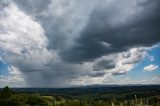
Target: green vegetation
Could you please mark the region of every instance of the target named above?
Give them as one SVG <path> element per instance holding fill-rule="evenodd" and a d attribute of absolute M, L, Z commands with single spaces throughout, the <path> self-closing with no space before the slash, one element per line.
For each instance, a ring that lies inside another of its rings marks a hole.
<path fill-rule="evenodd" d="M 50 95 L 46 94 L 32 93 L 17 92 L 13 90 L 12 90 L 7 86 L 3 88 L 0 93 L 0 106 L 160 106 L 160 98 L 159 91 L 155 91 L 139 92 L 121 93 L 100 93 L 93 95 L 81 95 L 77 96 L 69 95 L 65 94 L 65 95 L 57 95 L 52 94 Z M 155 96 L 155 92 L 156 94 L 158 96 Z"/>
<path fill-rule="evenodd" d="M 18 93 L 11 91 L 8 86 L 6 87 L 4 87 L 2 91 L 0 93 L 0 106 L 53 106 L 54 102 L 53 98 L 45 97 L 41 96 L 38 94 L 32 94 Z"/>

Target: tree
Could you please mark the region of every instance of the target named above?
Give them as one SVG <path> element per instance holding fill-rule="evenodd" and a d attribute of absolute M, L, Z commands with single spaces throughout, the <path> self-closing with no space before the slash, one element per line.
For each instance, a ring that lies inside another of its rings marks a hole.
<path fill-rule="evenodd" d="M 9 87 L 7 86 L 3 88 L 1 92 L 0 97 L 4 98 L 8 98 L 11 94 L 11 91 Z"/>

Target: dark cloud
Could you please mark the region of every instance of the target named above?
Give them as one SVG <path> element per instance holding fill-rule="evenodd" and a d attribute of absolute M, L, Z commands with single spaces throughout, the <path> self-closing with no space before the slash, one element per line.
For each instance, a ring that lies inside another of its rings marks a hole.
<path fill-rule="evenodd" d="M 110 69 L 115 68 L 116 62 L 115 64 L 114 60 L 104 60 L 106 59 L 102 60 L 97 63 L 93 66 L 94 70 L 98 70 L 99 72 L 99 70 Z"/>
<path fill-rule="evenodd" d="M 3 19 L 7 19 L 5 25 L 3 22 L 2 27 L 8 25 L 5 29 L 10 30 L 7 32 L 15 32 L 15 37 L 18 35 L 14 42 L 7 42 L 12 48 L 4 48 L 5 50 L 9 50 L 3 58 L 9 63 L 21 71 L 25 80 L 29 86 L 43 86 L 48 87 L 67 86 L 74 80 L 84 78 L 84 83 L 88 83 L 86 78 L 104 77 L 107 75 L 119 75 L 126 74 L 142 57 L 141 53 L 145 51 L 135 50 L 135 54 L 130 51 L 133 48 L 144 47 L 148 47 L 159 42 L 160 40 L 160 12 L 160 1 L 158 0 L 151 1 L 147 0 L 125 0 L 121 1 L 117 0 L 101 0 L 101 2 L 97 1 L 90 2 L 90 0 L 82 0 L 78 1 L 72 0 L 67 1 L 63 0 L 14 0 L 15 4 L 11 2 L 11 7 L 7 10 L 11 16 Z M 17 42 L 24 43 L 23 39 L 29 42 L 29 47 L 24 45 L 13 45 Z M 8 6 L 7 2 L 0 6 L 0 9 Z M 36 45 L 40 43 L 45 44 L 40 48 Z M 19 23 L 20 26 L 14 26 L 12 22 Z M 23 30 L 16 28 L 18 27 L 24 27 Z M 14 15 L 19 18 L 15 20 Z M 8 29 L 13 25 L 14 28 Z M 18 13 L 12 15 L 12 12 Z M 21 39 L 21 35 L 25 35 Z M 21 51 L 17 53 L 17 49 Z M 126 52 L 123 57 L 123 52 Z M 24 24 L 26 21 L 28 25 Z M 30 32 L 28 34 L 24 31 Z M 13 54 L 9 54 L 10 51 Z"/>
<path fill-rule="evenodd" d="M 94 77 L 101 77 L 105 75 L 107 73 L 103 72 L 95 72 L 97 73 L 92 73 L 87 76 Z"/>
<path fill-rule="evenodd" d="M 112 75 L 123 75 L 127 73 L 128 72 L 123 71 L 125 72 L 121 72 L 117 71 L 118 72 L 113 72 Z"/>
<path fill-rule="evenodd" d="M 86 12 L 90 10 L 90 6 L 89 5 L 93 3 L 88 4 L 86 3 L 89 3 L 89 0 L 76 1 L 76 3 L 74 0 L 68 1 L 67 2 L 62 0 L 63 1 L 45 0 L 33 0 L 35 1 L 29 0 L 14 0 L 18 6 L 20 8 L 27 13 L 33 16 L 42 26 L 44 28 L 45 34 L 47 37 L 49 42 L 48 43 L 48 49 L 52 49 L 64 52 L 64 49 L 68 49 L 68 48 L 70 44 L 73 40 L 73 38 L 79 35 L 79 31 L 83 25 L 87 17 L 89 12 Z"/>
<path fill-rule="evenodd" d="M 134 2 L 130 0 L 126 1 L 118 2 L 120 1 L 115 0 L 111 2 L 103 1 L 94 6 L 93 10 L 91 11 L 88 21 L 86 21 L 85 26 L 82 31 L 79 31 L 79 27 L 82 22 L 83 18 L 88 15 L 83 11 L 82 7 L 77 5 L 88 3 L 83 1 L 76 3 L 72 1 L 67 2 L 57 1 L 57 2 L 49 0 L 39 0 L 41 1 L 33 0 L 35 1 L 30 0 L 26 1 L 27 0 L 15 0 L 19 7 L 28 13 L 34 16 L 41 24 L 45 30 L 45 34 L 49 40 L 48 49 L 52 49 L 57 50 L 63 59 L 64 60 L 70 62 L 74 62 L 78 63 L 86 61 L 91 61 L 99 57 L 113 53 L 117 53 L 120 52 L 125 51 L 133 47 L 142 46 L 150 46 L 160 41 L 159 31 L 160 29 L 160 16 L 159 9 L 160 11 L 159 4 L 160 4 L 159 0 L 151 1 L 153 2 L 147 0 L 135 1 Z M 60 16 L 56 13 L 58 8 L 56 4 L 61 8 L 63 12 Z M 91 10 L 89 6 L 84 5 L 84 10 Z M 104 42 L 110 45 L 110 47 L 106 47 L 101 43 Z M 77 10 L 73 11 L 75 7 Z M 50 9 L 48 8 L 50 4 Z M 77 38 L 76 36 L 80 36 Z"/>
<path fill-rule="evenodd" d="M 20 8 L 28 13 L 33 15 L 37 13 L 40 13 L 47 9 L 49 4 L 51 3 L 51 0 L 37 0 L 39 1 L 35 0 L 13 0 L 17 3 L 15 4 L 18 4 L 19 8 Z"/>
<path fill-rule="evenodd" d="M 121 2 L 121 4 L 115 3 L 117 4 L 111 4 L 111 9 L 106 7 L 107 8 L 95 8 L 95 9 L 90 16 L 89 22 L 82 32 L 80 37 L 76 40 L 77 45 L 74 46 L 66 52 L 62 53 L 62 57 L 67 61 L 77 62 L 82 61 L 89 61 L 104 55 L 120 52 L 127 50 L 130 48 L 140 46 L 150 46 L 159 42 L 160 40 L 160 20 L 159 22 L 160 16 L 160 6 L 159 8 L 160 3 L 159 0 L 154 0 L 156 1 L 148 2 L 137 2 L 136 6 L 133 7 L 133 10 L 126 12 L 128 8 L 127 5 L 122 6 L 126 1 Z M 111 45 L 110 49 L 106 47 L 101 42 L 105 42 Z M 136 13 L 130 15 L 133 11 Z M 128 2 L 131 3 L 133 2 Z"/>

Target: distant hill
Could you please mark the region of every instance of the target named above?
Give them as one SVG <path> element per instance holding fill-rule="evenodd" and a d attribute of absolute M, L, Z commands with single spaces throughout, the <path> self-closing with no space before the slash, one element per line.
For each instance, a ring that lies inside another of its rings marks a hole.
<path fill-rule="evenodd" d="M 137 84 L 139 85 L 93 85 L 81 86 L 77 87 L 63 88 L 12 88 L 13 91 L 21 92 L 25 92 L 32 93 L 30 92 L 41 93 L 47 93 L 52 94 L 50 93 L 59 94 L 78 94 L 91 93 L 89 94 L 95 93 L 114 92 L 126 92 L 143 91 L 160 90 L 160 85 L 143 85 Z"/>

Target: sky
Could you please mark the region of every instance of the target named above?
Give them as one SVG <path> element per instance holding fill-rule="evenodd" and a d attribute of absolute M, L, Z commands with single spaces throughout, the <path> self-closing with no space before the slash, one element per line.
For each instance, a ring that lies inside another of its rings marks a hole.
<path fill-rule="evenodd" d="M 3 87 L 7 85 L 13 87 L 66 87 L 86 85 L 96 84 L 109 85 L 116 84 L 120 85 L 131 84 L 160 84 L 160 11 L 160 0 L 0 0 L 0 87 Z"/>

